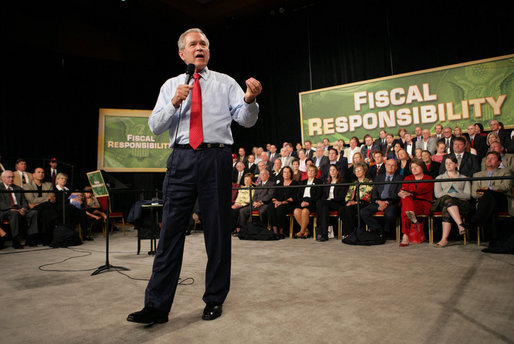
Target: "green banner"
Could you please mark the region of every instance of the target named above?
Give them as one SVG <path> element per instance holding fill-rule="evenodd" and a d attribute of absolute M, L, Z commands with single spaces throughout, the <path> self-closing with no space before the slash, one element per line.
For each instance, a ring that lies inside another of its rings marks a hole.
<path fill-rule="evenodd" d="M 332 142 L 341 138 L 347 141 L 354 136 L 362 139 L 364 135 L 369 134 L 376 139 L 382 129 L 395 135 L 400 128 L 405 128 L 407 132 L 414 133 L 414 127 L 427 128 L 434 132 L 435 125 L 440 124 L 453 128 L 458 125 L 465 133 L 470 123 L 482 123 L 487 130 L 492 117 L 503 123 L 506 128 L 514 127 L 514 55 L 500 57 L 388 77 L 299 93 L 302 133 L 302 141 L 309 140 L 315 143 L 327 138 Z"/>
<path fill-rule="evenodd" d="M 171 151 L 169 147 L 169 136 L 167 132 L 158 136 L 153 134 L 148 127 L 148 117 L 152 114 L 150 110 L 101 109 L 100 109 L 99 123 L 98 168 L 106 171 L 115 172 L 158 172 L 165 171 L 167 159 Z"/>

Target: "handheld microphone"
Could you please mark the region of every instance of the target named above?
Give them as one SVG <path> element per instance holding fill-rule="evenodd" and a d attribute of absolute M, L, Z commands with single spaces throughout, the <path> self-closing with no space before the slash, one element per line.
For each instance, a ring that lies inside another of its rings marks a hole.
<path fill-rule="evenodd" d="M 191 63 L 187 65 L 186 72 L 186 80 L 185 84 L 189 84 L 190 81 L 193 76 L 194 72 L 195 72 L 195 68 L 196 68 L 194 64 Z"/>

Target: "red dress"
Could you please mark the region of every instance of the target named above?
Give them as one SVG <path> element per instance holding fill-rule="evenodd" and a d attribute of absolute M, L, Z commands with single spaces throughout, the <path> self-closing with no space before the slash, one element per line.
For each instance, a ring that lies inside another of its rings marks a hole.
<path fill-rule="evenodd" d="M 412 223 L 405 214 L 405 211 L 412 211 L 417 215 L 429 215 L 433 200 L 434 183 L 410 183 L 402 185 L 402 189 L 407 191 L 413 193 L 413 196 L 402 198 L 400 202 L 401 210 L 402 232 L 403 233 L 408 235 L 411 229 Z M 414 175 L 410 175 L 404 178 L 404 181 L 415 180 Z M 423 175 L 422 181 L 434 179 L 428 175 Z"/>

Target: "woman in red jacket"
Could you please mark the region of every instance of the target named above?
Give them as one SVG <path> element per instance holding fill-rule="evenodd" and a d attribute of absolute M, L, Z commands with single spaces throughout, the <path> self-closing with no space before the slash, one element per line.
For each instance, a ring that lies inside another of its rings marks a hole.
<path fill-rule="evenodd" d="M 433 183 L 407 183 L 402 185 L 402 188 L 398 194 L 401 199 L 400 203 L 401 207 L 401 212 L 402 230 L 403 236 L 399 247 L 409 246 L 409 234 L 413 230 L 423 230 L 423 222 L 418 222 L 416 215 L 426 215 L 430 214 L 430 209 L 432 205 L 434 187 Z M 416 159 L 412 159 L 410 166 L 411 172 L 412 174 L 404 178 L 404 181 L 421 180 L 429 180 L 433 178 L 426 174 L 426 167 L 422 160 Z"/>

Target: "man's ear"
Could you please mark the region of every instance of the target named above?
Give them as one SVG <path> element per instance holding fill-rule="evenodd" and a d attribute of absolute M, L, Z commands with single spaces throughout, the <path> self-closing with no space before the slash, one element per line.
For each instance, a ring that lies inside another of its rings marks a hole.
<path fill-rule="evenodd" d="M 183 51 L 179 50 L 178 53 L 180 58 L 184 61 L 184 55 Z"/>

